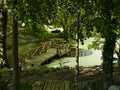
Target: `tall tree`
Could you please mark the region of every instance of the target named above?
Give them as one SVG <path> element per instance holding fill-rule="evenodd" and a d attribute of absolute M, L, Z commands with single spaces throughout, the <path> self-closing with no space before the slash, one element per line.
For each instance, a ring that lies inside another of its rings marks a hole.
<path fill-rule="evenodd" d="M 6 30 L 7 30 L 7 9 L 4 4 L 4 8 L 3 8 L 3 59 L 5 61 L 5 65 L 6 67 L 10 67 L 6 56 Z M 4 3 L 5 4 L 5 3 Z"/>
<path fill-rule="evenodd" d="M 12 44 L 13 52 L 12 57 L 13 55 L 13 69 L 14 83 L 14 90 L 18 90 L 19 86 L 19 67 L 18 54 L 18 22 L 17 9 L 17 0 L 13 0 L 13 27 L 12 25 L 13 29 L 13 40 Z"/>
<path fill-rule="evenodd" d="M 118 75 L 120 78 L 120 39 L 118 40 L 117 41 L 118 48 L 115 49 L 118 49 L 114 51 L 116 52 L 118 58 L 118 62 L 116 63 L 118 63 L 118 67 L 119 75 Z M 119 77 L 119 81 L 120 83 L 120 79 Z"/>
<path fill-rule="evenodd" d="M 57 21 L 61 23 L 61 25 L 63 28 L 65 34 L 65 38 L 67 38 L 66 40 L 70 40 L 68 39 L 69 37 L 75 40 L 76 40 L 76 46 L 77 44 L 76 51 L 76 57 L 77 69 L 77 73 L 79 73 L 79 41 L 83 44 L 84 39 L 87 35 L 89 37 L 91 29 L 92 31 L 92 27 L 91 25 L 93 24 L 90 24 L 91 19 L 93 10 L 91 9 L 92 5 L 92 4 L 91 0 L 73 0 L 75 1 L 71 0 L 63 0 L 65 1 L 59 0 L 58 12 L 57 16 L 58 14 L 58 20 L 59 20 L 61 21 Z"/>
<path fill-rule="evenodd" d="M 103 54 L 102 52 L 103 58 L 103 65 L 104 79 L 105 83 L 104 81 L 104 89 L 107 90 L 108 90 L 109 86 L 112 85 L 113 81 L 112 78 L 113 80 L 113 66 L 112 64 L 113 60 L 114 48 L 115 50 L 116 36 L 117 36 L 115 32 L 119 24 L 116 22 L 118 22 L 119 14 L 118 16 L 119 11 L 118 13 L 119 10 L 118 10 L 120 1 L 116 0 L 110 0 L 112 1 L 106 0 L 107 1 L 101 0 L 93 0 L 95 1 L 95 5 L 93 6 L 96 6 L 95 13 L 95 25 L 97 29 L 102 35 L 102 36 L 105 40 L 103 48 Z"/>
<path fill-rule="evenodd" d="M 77 18 L 77 25 L 76 38 L 76 63 L 77 63 L 76 67 L 77 71 L 76 73 L 78 76 L 79 72 L 79 35 L 80 23 L 80 13 L 78 9 L 77 15 L 78 13 Z"/>
<path fill-rule="evenodd" d="M 118 75 L 120 78 L 120 26 L 116 26 L 118 27 L 115 31 L 116 35 L 117 34 L 116 47 L 115 52 L 118 58 L 117 63 L 118 63 L 118 67 L 119 75 Z M 118 17 L 117 23 L 118 21 L 118 25 L 120 25 L 120 22 Z M 120 83 L 120 79 L 119 77 L 119 81 Z"/>
<path fill-rule="evenodd" d="M 3 0 L 1 1 L 0 2 L 0 60 L 2 65 L 3 59 L 3 13 L 2 15 L 3 11 L 3 2 L 4 4 Z"/>
<path fill-rule="evenodd" d="M 2 54 L 2 57 L 3 61 L 1 61 L 5 63 L 3 64 L 8 67 L 9 67 L 9 66 L 6 56 L 6 35 L 7 21 L 7 10 L 5 5 L 5 1 L 3 0 L 1 0 L 0 4 L 1 18 L 0 16 L 1 20 L 0 18 L 1 22 L 1 38 L 0 36 L 1 40 L 2 41 L 0 41 L 2 45 L 2 49 L 0 50 Z"/>

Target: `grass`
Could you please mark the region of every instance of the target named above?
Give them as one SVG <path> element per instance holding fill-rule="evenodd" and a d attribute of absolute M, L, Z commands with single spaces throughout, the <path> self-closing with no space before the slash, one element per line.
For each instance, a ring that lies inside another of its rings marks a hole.
<path fill-rule="evenodd" d="M 24 52 L 30 49 L 31 48 L 35 47 L 36 46 L 38 45 L 35 43 L 27 43 L 29 44 L 20 45 L 18 48 L 18 54 L 20 55 Z M 7 53 L 7 58 L 10 65 L 11 67 L 12 63 L 12 49 L 8 49 L 10 50 L 7 50 L 6 55 Z"/>

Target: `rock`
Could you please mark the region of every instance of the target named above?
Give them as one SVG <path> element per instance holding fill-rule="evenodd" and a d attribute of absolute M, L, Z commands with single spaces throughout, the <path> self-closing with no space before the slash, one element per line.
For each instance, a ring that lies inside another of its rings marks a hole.
<path fill-rule="evenodd" d="M 98 70 L 96 69 L 91 69 L 92 72 L 96 72 Z"/>
<path fill-rule="evenodd" d="M 115 85 L 114 85 L 110 86 L 111 87 L 107 90 L 120 90 L 120 87 Z"/>
<path fill-rule="evenodd" d="M 63 69 L 69 69 L 69 66 L 63 66 Z"/>

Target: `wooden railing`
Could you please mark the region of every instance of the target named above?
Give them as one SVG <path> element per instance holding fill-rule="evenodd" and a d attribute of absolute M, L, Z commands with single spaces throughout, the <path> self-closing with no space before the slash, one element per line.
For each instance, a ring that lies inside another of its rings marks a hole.
<path fill-rule="evenodd" d="M 61 56 L 70 52 L 71 48 L 70 43 L 64 43 L 66 44 L 62 44 L 58 46 L 57 51 L 57 55 Z"/>
<path fill-rule="evenodd" d="M 50 46 L 51 42 L 49 41 L 47 42 L 41 43 L 40 46 L 33 48 L 32 48 L 25 52 L 21 55 L 19 56 L 19 60 L 25 60 L 30 59 L 34 56 L 37 55 L 41 55 L 41 54 L 46 52 Z"/>
<path fill-rule="evenodd" d="M 33 48 L 32 48 L 25 52 L 21 55 L 19 57 L 20 62 L 27 63 L 25 62 L 30 62 L 28 61 L 34 57 L 34 56 L 39 55 L 40 55 L 47 52 L 47 51 L 50 47 L 52 42 L 50 41 L 42 43 L 37 47 Z M 71 46 L 70 48 L 70 43 L 64 43 L 66 44 L 62 44 L 58 45 L 55 57 L 56 55 L 60 56 L 64 55 L 70 52 Z M 56 48 L 55 47 L 55 49 L 56 49 Z"/>

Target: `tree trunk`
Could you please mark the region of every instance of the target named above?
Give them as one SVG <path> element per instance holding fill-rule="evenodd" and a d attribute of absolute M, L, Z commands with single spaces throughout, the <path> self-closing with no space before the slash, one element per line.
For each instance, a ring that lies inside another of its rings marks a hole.
<path fill-rule="evenodd" d="M 78 33 L 76 33 L 76 64 L 77 62 L 76 69 L 76 75 L 80 74 L 79 73 L 79 42 Z"/>
<path fill-rule="evenodd" d="M 64 32 L 63 30 L 64 34 L 64 40 L 68 42 L 69 42 L 68 37 L 69 39 L 67 29 L 66 25 L 62 24 L 63 28 Z"/>
<path fill-rule="evenodd" d="M 4 61 L 4 49 L 3 51 L 4 47 L 4 24 L 3 20 L 4 18 L 3 14 L 4 8 L 4 0 L 1 0 L 0 3 L 1 3 L 0 6 L 0 61 L 1 67 L 3 67 L 5 62 Z"/>
<path fill-rule="evenodd" d="M 14 90 L 18 90 L 19 86 L 19 67 L 18 54 L 18 23 L 17 10 L 17 0 L 14 0 L 13 3 L 13 40 L 12 44 L 13 48 L 12 46 L 13 50 L 13 70 L 14 84 Z"/>
<path fill-rule="evenodd" d="M 3 21 L 2 23 L 3 15 L 2 17 L 3 8 L 2 4 L 0 6 L 0 59 L 1 61 L 2 60 L 1 62 L 0 60 L 1 65 L 2 66 L 3 56 L 3 42 L 2 44 L 3 38 Z M 0 1 L 1 4 L 2 2 Z"/>
<path fill-rule="evenodd" d="M 116 52 L 118 58 L 118 62 L 116 63 L 118 63 L 118 67 L 119 79 L 119 83 L 120 81 L 120 43 L 119 46 L 119 50 L 117 51 Z"/>
<path fill-rule="evenodd" d="M 118 59 L 118 65 L 119 75 L 120 73 L 120 46 L 119 44 L 119 48 Z"/>
<path fill-rule="evenodd" d="M 116 39 L 116 35 L 111 31 L 111 32 L 108 31 L 109 34 L 105 37 L 105 41 L 103 49 L 103 65 L 104 79 L 105 79 L 104 82 L 105 80 L 104 86 L 105 90 L 109 90 L 107 89 L 111 86 L 109 85 L 112 85 L 113 81 L 113 63 L 112 65 L 113 61 L 113 57 L 115 46 Z"/>
<path fill-rule="evenodd" d="M 7 23 L 7 11 L 5 7 L 3 10 L 3 59 L 5 62 L 5 66 L 9 68 L 10 67 L 6 56 L 6 35 Z"/>
<path fill-rule="evenodd" d="M 67 23 L 68 21 L 68 16 L 67 18 L 66 14 L 64 14 L 63 23 L 62 21 L 62 25 L 64 32 L 63 30 L 64 34 L 64 37 L 65 41 L 69 42 L 69 36 Z"/>
<path fill-rule="evenodd" d="M 76 67 L 77 71 L 76 74 L 78 75 L 80 71 L 79 70 L 79 38 L 80 26 L 80 12 L 76 13 L 78 14 L 77 19 L 77 25 L 76 38 L 76 63 L 77 63 Z"/>
<path fill-rule="evenodd" d="M 118 65 L 118 69 L 120 73 L 120 44 L 119 46 L 119 50 L 117 51 L 116 52 L 118 59 L 118 63 L 117 61 Z"/>

